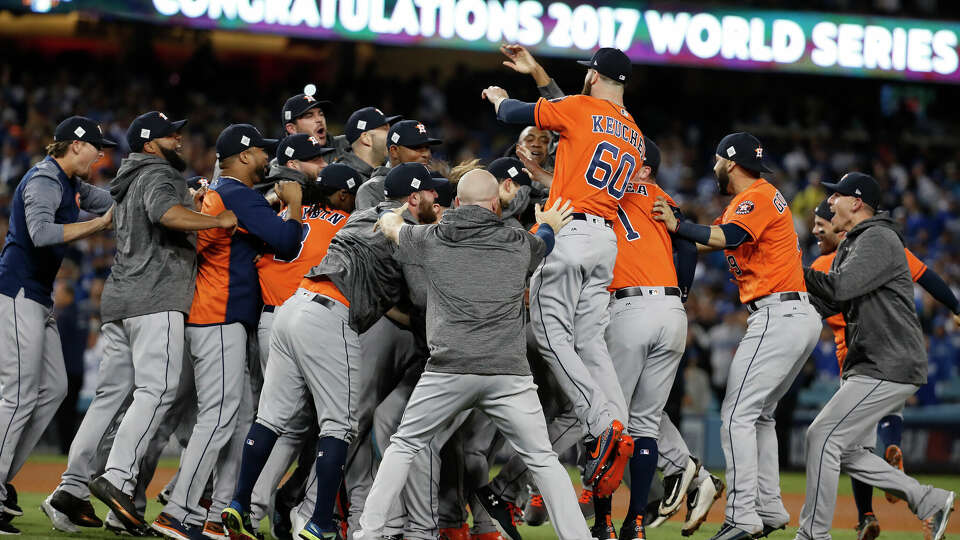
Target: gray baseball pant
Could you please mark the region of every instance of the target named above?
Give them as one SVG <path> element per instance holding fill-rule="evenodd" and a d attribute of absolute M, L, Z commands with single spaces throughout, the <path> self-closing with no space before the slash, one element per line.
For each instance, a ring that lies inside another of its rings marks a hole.
<path fill-rule="evenodd" d="M 234 425 L 234 430 L 226 445 L 222 448 L 218 456 L 212 479 L 211 504 L 205 520 L 221 524 L 221 512 L 231 501 L 235 490 L 242 458 L 243 446 L 254 418 L 254 406 L 249 371 L 245 365 L 241 398 L 237 414 L 238 418 Z"/>
<path fill-rule="evenodd" d="M 728 491 L 725 521 L 751 533 L 762 531 L 764 524 L 779 526 L 790 520 L 780 494 L 778 452 L 774 415 L 778 401 L 787 391 L 817 342 L 821 329 L 820 314 L 807 302 L 806 293 L 801 293 L 802 300 L 778 302 L 757 301 L 759 308 L 748 317 L 748 327 L 731 363 L 725 396 L 721 408 L 721 441 L 726 463 L 726 476 Z"/>
<path fill-rule="evenodd" d="M 924 485 L 888 463 L 873 452 L 871 447 L 875 442 L 876 425 L 881 418 L 896 411 L 919 387 L 915 385 L 881 380 L 861 375 L 854 375 L 846 378 L 837 392 L 823 408 L 808 428 L 806 438 L 806 498 L 800 515 L 797 539 L 829 539 L 835 509 L 839 476 L 841 471 L 862 482 L 894 494 L 907 501 L 910 509 L 922 520 L 931 516 L 945 504 L 949 492 L 929 485 Z"/>
<path fill-rule="evenodd" d="M 239 417 L 240 404 L 245 390 L 247 333 L 241 322 L 223 325 L 201 326 L 187 326 L 186 335 L 193 365 L 197 402 L 197 419 L 188 444 L 181 457 L 179 477 L 169 500 L 163 511 L 187 525 L 201 525 L 206 518 L 208 511 L 200 506 L 199 501 L 218 463 L 221 450 L 233 439 Z"/>
<path fill-rule="evenodd" d="M 385 454 L 360 521 L 363 530 L 374 536 L 382 533 L 390 501 L 396 498 L 410 471 L 410 464 L 414 456 L 428 445 L 435 434 L 448 428 L 452 422 L 463 418 L 462 412 L 475 407 L 487 414 L 515 450 L 524 457 L 543 495 L 552 522 L 560 538 L 566 540 L 584 540 L 592 538 L 579 510 L 576 494 L 565 470 L 550 447 L 546 426 L 532 376 L 496 376 L 466 375 L 425 372 L 414 390 L 400 426 Z"/>
<path fill-rule="evenodd" d="M 0 502 L 6 499 L 6 484 L 14 478 L 36 445 L 67 393 L 67 381 L 59 334 L 52 309 L 25 297 L 22 288 L 15 299 L 0 293 L 0 434 Z"/>
<path fill-rule="evenodd" d="M 554 248 L 533 274 L 530 283 L 530 297 L 531 321 L 541 353 L 574 407 L 586 433 L 598 438 L 616 419 L 626 424 L 627 406 L 604 339 L 604 334 L 609 320 L 607 288 L 611 281 L 617 252 L 615 233 L 599 218 L 588 215 L 588 221 L 576 220 L 567 225 L 557 234 Z"/>

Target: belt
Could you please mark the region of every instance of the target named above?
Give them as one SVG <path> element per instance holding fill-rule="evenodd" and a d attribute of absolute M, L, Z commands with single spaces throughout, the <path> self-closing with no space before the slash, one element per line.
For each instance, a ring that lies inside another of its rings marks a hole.
<path fill-rule="evenodd" d="M 603 224 L 608 227 L 612 227 L 613 223 L 609 220 L 603 220 L 597 216 L 580 212 L 575 212 L 571 214 L 572 220 L 578 220 L 590 222 L 596 222 L 603 221 Z"/>
<path fill-rule="evenodd" d="M 783 292 L 785 293 L 773 294 L 756 299 L 747 303 L 748 309 L 751 313 L 756 311 L 763 306 L 775 302 L 798 301 L 802 299 L 800 292 Z"/>
<path fill-rule="evenodd" d="M 634 287 L 628 287 L 619 289 L 615 291 L 614 296 L 617 299 L 639 296 L 657 296 L 662 288 L 663 295 L 681 297 L 681 290 L 677 287 L 644 287 L 636 286 Z"/>
<path fill-rule="evenodd" d="M 328 309 L 333 309 L 337 304 L 337 302 L 324 296 L 317 294 L 315 294 L 311 300 L 311 301 L 322 305 Z"/>
<path fill-rule="evenodd" d="M 276 310 L 277 306 L 271 305 L 264 305 L 262 311 L 268 313 L 272 313 Z"/>

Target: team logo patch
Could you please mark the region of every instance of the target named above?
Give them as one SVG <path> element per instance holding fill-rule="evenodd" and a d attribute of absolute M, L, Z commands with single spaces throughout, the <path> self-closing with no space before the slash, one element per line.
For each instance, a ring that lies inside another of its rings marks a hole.
<path fill-rule="evenodd" d="M 514 167 L 510 167 L 507 171 L 511 178 L 516 177 L 519 173 L 519 171 Z"/>
<path fill-rule="evenodd" d="M 315 137 L 311 136 L 307 139 L 315 146 L 319 146 L 320 143 L 319 142 Z"/>
<path fill-rule="evenodd" d="M 411 187 L 417 189 L 421 186 L 421 181 L 417 178 L 413 178 L 411 182 Z"/>
<path fill-rule="evenodd" d="M 398 133 L 394 132 L 391 136 L 391 141 L 395 143 L 396 143 L 399 141 L 400 137 Z"/>
<path fill-rule="evenodd" d="M 426 130 L 425 126 L 421 123 L 416 124 L 416 128 L 420 134 L 426 134 Z"/>
<path fill-rule="evenodd" d="M 250 138 L 248 136 L 244 135 L 241 138 L 240 143 L 245 146 L 249 146 L 250 142 Z"/>
<path fill-rule="evenodd" d="M 83 137 L 83 136 L 86 132 L 83 127 L 78 126 L 74 131 L 75 135 L 78 137 Z"/>
<path fill-rule="evenodd" d="M 348 187 L 352 189 L 356 184 L 356 183 L 355 179 L 351 177 L 351 178 L 348 179 L 347 182 Z"/>
<path fill-rule="evenodd" d="M 739 215 L 744 215 L 748 214 L 754 210 L 755 204 L 751 201 L 747 200 L 740 203 L 737 206 L 735 213 Z"/>
<path fill-rule="evenodd" d="M 293 156 L 294 152 L 294 150 L 293 148 L 288 146 L 284 150 L 284 154 L 288 157 L 289 157 Z"/>
<path fill-rule="evenodd" d="M 284 111 L 284 117 L 286 120 L 290 120 L 292 116 L 291 115 L 291 111 L 287 110 L 288 111 Z"/>
<path fill-rule="evenodd" d="M 168 120 L 168 118 L 164 113 L 160 112 L 158 113 L 161 118 L 165 120 Z"/>
<path fill-rule="evenodd" d="M 360 129 L 365 129 L 367 122 L 364 120 L 358 120 L 357 123 L 357 128 Z"/>
<path fill-rule="evenodd" d="M 145 128 L 141 129 L 140 136 L 144 139 L 149 139 L 150 137 L 150 130 Z"/>
<path fill-rule="evenodd" d="M 756 157 L 757 158 L 762 158 L 763 156 L 763 151 L 762 147 L 758 147 L 755 149 Z"/>
<path fill-rule="evenodd" d="M 734 147 L 732 145 L 730 148 L 729 146 L 726 152 L 727 152 L 728 157 L 731 157 L 735 155 L 736 153 L 736 151 Z"/>

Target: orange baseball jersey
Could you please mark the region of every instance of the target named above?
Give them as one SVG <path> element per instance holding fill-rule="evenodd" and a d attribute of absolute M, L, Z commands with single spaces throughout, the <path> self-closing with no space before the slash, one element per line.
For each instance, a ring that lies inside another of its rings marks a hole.
<path fill-rule="evenodd" d="M 845 341 L 845 328 L 846 324 L 842 313 L 837 313 L 827 318 L 826 321 L 834 333 L 834 338 L 836 346 L 836 354 L 841 372 L 843 368 L 843 363 L 847 353 L 847 349 Z M 905 253 L 911 275 L 913 281 L 917 282 L 925 272 L 928 267 L 908 249 L 905 248 Z M 830 253 L 819 257 L 811 264 L 811 268 L 825 273 L 829 273 L 834 259 L 836 255 L 836 250 Z"/>
<path fill-rule="evenodd" d="M 608 288 L 611 292 L 621 288 L 637 286 L 678 286 L 673 254 L 672 239 L 664 224 L 654 219 L 652 213 L 653 205 L 659 195 L 664 197 L 671 206 L 678 206 L 657 184 L 646 182 L 629 182 L 624 196 L 620 200 L 613 228 L 617 236 L 617 256 L 611 284 Z"/>
<path fill-rule="evenodd" d="M 802 268 L 801 254 L 791 212 L 785 199 L 775 187 L 761 178 L 731 200 L 719 221 L 723 224 L 733 223 L 744 229 L 752 238 L 734 249 L 725 251 L 727 263 L 738 285 L 740 300 L 744 303 L 778 292 L 806 291 Z"/>
<path fill-rule="evenodd" d="M 264 255 L 257 263 L 257 268 L 263 302 L 266 305 L 279 306 L 295 292 L 306 273 L 323 259 L 332 238 L 345 224 L 349 214 L 336 210 L 327 210 L 318 205 L 303 208 L 301 245 L 297 256 L 291 260 L 286 260 L 273 254 Z M 280 217 L 286 217 L 287 209 L 280 212 Z"/>
<path fill-rule="evenodd" d="M 610 221 L 616 220 L 618 202 L 624 195 L 630 180 L 643 161 L 645 151 L 642 133 L 627 110 L 608 101 L 584 95 L 574 95 L 552 100 L 541 98 L 535 105 L 535 119 L 537 127 L 558 132 L 560 137 L 557 149 L 554 173 L 548 204 L 557 199 L 571 200 L 575 211 L 593 214 Z"/>

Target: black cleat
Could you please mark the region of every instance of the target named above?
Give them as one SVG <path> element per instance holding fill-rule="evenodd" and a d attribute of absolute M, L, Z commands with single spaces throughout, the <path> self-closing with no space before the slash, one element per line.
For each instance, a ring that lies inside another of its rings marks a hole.
<path fill-rule="evenodd" d="M 120 522 L 128 529 L 136 530 L 147 527 L 148 525 L 139 514 L 131 496 L 127 495 L 113 485 L 106 479 L 102 475 L 92 481 L 89 485 L 91 493 L 112 510 Z"/>
<path fill-rule="evenodd" d="M 519 517 L 522 516 L 522 510 L 512 503 L 504 500 L 497 496 L 487 485 L 477 489 L 475 494 L 481 505 L 484 509 L 492 518 L 497 529 L 506 540 L 521 540 L 521 536 L 517 528 L 520 521 Z"/>

